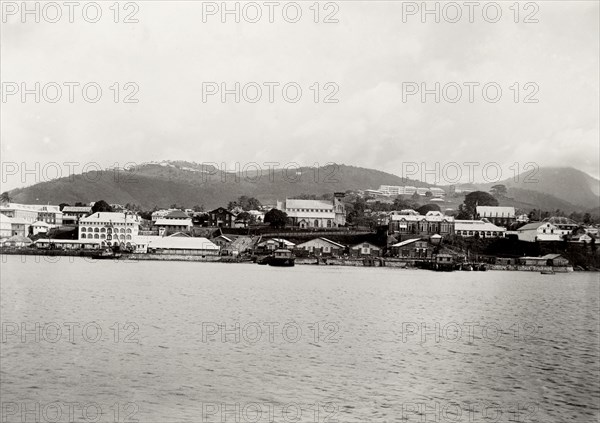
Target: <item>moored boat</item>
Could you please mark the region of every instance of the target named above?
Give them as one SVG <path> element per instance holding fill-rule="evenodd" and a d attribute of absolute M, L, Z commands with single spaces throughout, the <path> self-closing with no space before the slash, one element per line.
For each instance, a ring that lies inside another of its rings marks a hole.
<path fill-rule="evenodd" d="M 93 254 L 91 257 L 95 259 L 117 259 L 121 257 L 121 253 L 116 253 L 111 250 L 111 249 L 107 248 Z"/>
<path fill-rule="evenodd" d="M 278 249 L 273 252 L 271 256 L 268 256 L 267 260 L 267 264 L 271 266 L 282 267 L 293 267 L 295 264 L 295 258 L 290 250 L 284 249 Z"/>

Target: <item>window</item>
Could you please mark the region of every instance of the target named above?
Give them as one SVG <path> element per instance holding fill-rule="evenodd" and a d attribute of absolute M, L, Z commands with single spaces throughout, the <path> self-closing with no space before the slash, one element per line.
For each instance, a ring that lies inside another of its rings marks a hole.
<path fill-rule="evenodd" d="M 101 228 L 100 232 L 104 233 L 105 231 L 106 233 L 106 228 L 102 227 L 104 228 Z"/>
<path fill-rule="evenodd" d="M 99 228 L 95 227 L 97 228 L 94 228 L 94 232 L 97 233 L 99 232 Z"/>
<path fill-rule="evenodd" d="M 81 238 L 84 239 L 86 238 L 86 234 L 84 233 L 82 233 Z"/>

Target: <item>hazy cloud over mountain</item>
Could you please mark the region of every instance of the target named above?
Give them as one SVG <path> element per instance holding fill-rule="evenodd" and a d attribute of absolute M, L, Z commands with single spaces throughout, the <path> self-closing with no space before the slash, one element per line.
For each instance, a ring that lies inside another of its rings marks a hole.
<path fill-rule="evenodd" d="M 21 23 L 19 16 L 10 16 L 2 26 L 1 61 L 2 81 L 34 83 L 97 82 L 103 89 L 103 98 L 97 103 L 60 101 L 56 103 L 21 101 L 14 95 L 2 102 L 2 162 L 99 162 L 102 166 L 163 159 L 187 159 L 199 162 L 296 162 L 303 164 L 334 162 L 374 168 L 399 174 L 402 162 L 494 161 L 503 164 L 535 162 L 541 165 L 573 166 L 598 178 L 599 156 L 599 71 L 598 2 L 539 2 L 538 23 L 516 23 L 506 2 L 500 22 L 488 24 L 477 10 L 472 24 L 465 15 L 459 23 L 436 22 L 430 17 L 422 24 L 420 15 L 410 16 L 403 22 L 400 2 L 359 2 L 339 2 L 338 23 L 314 23 L 308 3 L 302 2 L 304 15 L 297 24 L 286 23 L 276 11 L 274 24 L 265 17 L 258 23 L 221 22 L 219 14 L 202 21 L 202 2 L 139 2 L 138 23 L 114 23 L 110 14 L 94 25 L 77 18 L 74 23 Z M 297 82 L 303 89 L 303 97 L 296 103 L 287 103 L 278 94 L 272 104 L 264 97 L 256 103 L 234 102 L 232 95 L 224 105 L 215 95 L 202 102 L 202 82 L 229 83 Z M 435 103 L 431 95 L 424 104 L 416 94 L 403 102 L 404 82 L 435 84 L 478 82 L 474 103 L 469 103 L 466 87 L 461 101 Z M 138 104 L 113 103 L 111 84 L 133 82 L 139 86 Z M 321 83 L 321 97 L 329 93 L 322 85 L 331 81 L 339 86 L 335 104 L 314 103 L 311 85 Z M 494 81 L 504 90 L 498 103 L 486 102 L 481 95 L 481 86 Z M 538 103 L 523 103 L 527 81 L 539 85 Z M 515 104 L 510 87 L 520 82 L 520 102 Z M 3 184 L 7 189 L 23 185 L 17 176 Z M 520 20 L 528 13 L 522 9 Z"/>

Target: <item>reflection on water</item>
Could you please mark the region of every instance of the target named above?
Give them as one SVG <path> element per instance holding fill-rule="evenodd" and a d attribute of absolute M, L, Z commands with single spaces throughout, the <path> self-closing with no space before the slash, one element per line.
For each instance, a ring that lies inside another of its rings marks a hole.
<path fill-rule="evenodd" d="M 3 256 L 1 267 L 1 314 L 3 334 L 1 357 L 1 389 L 3 421 L 32 421 L 37 413 L 41 421 L 127 421 L 154 422 L 245 421 L 358 422 L 483 421 L 591 422 L 598 420 L 599 377 L 599 286 L 597 274 L 544 275 L 515 272 L 467 272 L 441 273 L 395 269 L 300 266 L 288 269 L 259 266 L 172 262 L 96 262 L 64 258 L 56 262 Z"/>

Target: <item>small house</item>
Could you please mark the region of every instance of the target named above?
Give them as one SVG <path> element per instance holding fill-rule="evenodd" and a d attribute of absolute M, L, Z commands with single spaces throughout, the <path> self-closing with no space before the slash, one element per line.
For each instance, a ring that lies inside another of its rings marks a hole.
<path fill-rule="evenodd" d="M 319 237 L 305 242 L 297 245 L 296 249 L 308 251 L 308 254 L 314 256 L 340 256 L 344 254 L 345 250 L 345 246 L 343 245 L 323 237 Z"/>
<path fill-rule="evenodd" d="M 382 255 L 382 248 L 379 247 L 367 242 L 363 242 L 350 247 L 350 255 L 354 257 L 376 257 Z"/>

